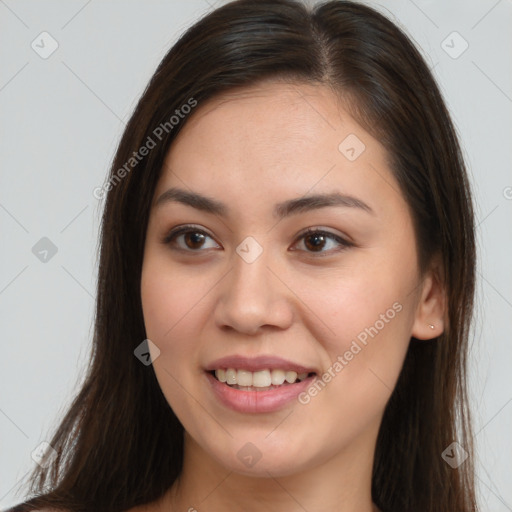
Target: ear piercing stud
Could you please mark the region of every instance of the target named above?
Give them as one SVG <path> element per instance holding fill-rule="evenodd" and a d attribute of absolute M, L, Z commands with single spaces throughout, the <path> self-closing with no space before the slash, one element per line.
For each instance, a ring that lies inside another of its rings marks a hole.
<path fill-rule="evenodd" d="M 432 324 L 428 324 L 428 326 L 432 329 L 434 329 L 434 325 Z"/>

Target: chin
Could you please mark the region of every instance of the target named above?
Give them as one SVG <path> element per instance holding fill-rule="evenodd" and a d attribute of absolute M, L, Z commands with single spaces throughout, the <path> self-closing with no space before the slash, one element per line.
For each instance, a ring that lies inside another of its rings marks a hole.
<path fill-rule="evenodd" d="M 295 474 L 316 465 L 321 457 L 310 444 L 309 448 L 306 452 L 304 441 L 287 435 L 276 436 L 272 441 L 261 436 L 237 435 L 233 433 L 234 437 L 229 439 L 224 446 L 205 446 L 207 452 L 225 469 L 241 475 L 256 477 L 281 477 Z"/>

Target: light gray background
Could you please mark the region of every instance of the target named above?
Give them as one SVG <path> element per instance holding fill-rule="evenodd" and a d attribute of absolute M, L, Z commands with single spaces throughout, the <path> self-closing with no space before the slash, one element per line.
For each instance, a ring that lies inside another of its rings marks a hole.
<path fill-rule="evenodd" d="M 214 5 L 213 0 L 173 1 L 93 1 L 0 0 L 0 105 L 2 116 L 0 140 L 1 168 L 0 207 L 1 238 L 0 265 L 0 304 L 2 347 L 0 362 L 0 508 L 20 502 L 19 482 L 35 464 L 30 455 L 60 418 L 78 386 L 89 354 L 94 304 L 98 231 L 102 204 L 92 196 L 93 188 L 102 185 L 124 125 L 158 62 L 184 29 Z M 512 247 L 511 240 L 512 180 L 511 165 L 512 123 L 512 7 L 510 0 L 461 1 L 387 0 L 369 3 L 395 19 L 418 43 L 437 77 L 460 134 L 472 180 L 477 206 L 479 261 L 477 311 L 471 357 L 471 383 L 477 447 L 478 487 L 483 511 L 512 511 L 512 389 L 511 382 L 512 344 Z M 39 261 L 31 249 L 42 237 L 48 237 L 59 251 L 46 262 Z M 30 47 L 33 40 L 47 51 L 51 41 L 40 42 L 40 32 L 47 31 L 60 45 L 46 60 Z M 465 44 L 451 32 L 457 31 L 470 46 L 457 58 L 452 58 Z"/>

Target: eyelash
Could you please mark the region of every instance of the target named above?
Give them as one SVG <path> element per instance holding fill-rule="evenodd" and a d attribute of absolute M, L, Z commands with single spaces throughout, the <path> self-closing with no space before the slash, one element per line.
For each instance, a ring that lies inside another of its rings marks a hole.
<path fill-rule="evenodd" d="M 340 246 L 338 249 L 334 249 L 327 251 L 321 251 L 317 252 L 313 251 L 304 251 L 310 254 L 321 257 L 332 253 L 333 252 L 339 252 L 355 245 L 353 243 L 331 232 L 316 228 L 308 228 L 300 234 L 294 244 L 294 245 L 301 240 L 305 239 L 309 236 L 315 235 L 319 235 L 337 242 Z M 208 233 L 192 225 L 184 225 L 170 231 L 162 240 L 163 244 L 171 246 L 178 236 L 189 233 L 199 233 L 213 239 Z M 199 253 L 204 251 L 204 249 L 200 249 L 196 250 L 171 247 L 171 249 L 190 253 Z"/>

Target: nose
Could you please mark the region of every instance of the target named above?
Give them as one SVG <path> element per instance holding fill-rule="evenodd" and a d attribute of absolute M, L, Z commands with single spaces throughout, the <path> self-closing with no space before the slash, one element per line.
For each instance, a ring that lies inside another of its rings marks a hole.
<path fill-rule="evenodd" d="M 221 281 L 215 309 L 215 322 L 218 327 L 225 330 L 231 330 L 250 335 L 258 334 L 262 329 L 287 329 L 293 322 L 293 303 L 290 297 L 291 293 L 284 283 L 278 278 L 279 272 L 273 268 L 264 251 L 256 261 L 249 263 L 237 254 L 233 256 L 234 261 L 232 269 L 225 278 Z"/>

